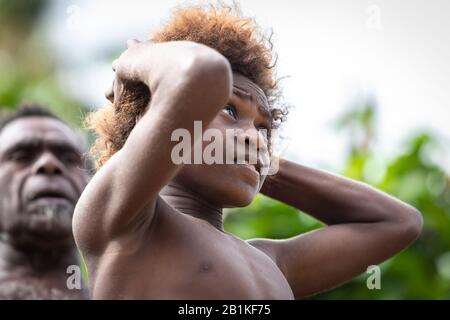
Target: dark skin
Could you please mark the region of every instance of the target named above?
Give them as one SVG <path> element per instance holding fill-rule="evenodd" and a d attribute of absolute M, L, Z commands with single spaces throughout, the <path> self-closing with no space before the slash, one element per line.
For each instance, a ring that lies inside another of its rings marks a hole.
<path fill-rule="evenodd" d="M 176 128 L 186 128 L 193 135 L 193 120 L 202 120 L 205 127 L 221 130 L 242 128 L 255 133 L 241 143 L 257 144 L 263 154 L 268 153 L 260 128 L 270 128 L 271 122 L 262 90 L 248 79 L 231 71 L 228 62 L 217 52 L 199 44 L 180 42 L 157 44 L 131 41 L 128 49 L 115 64 L 116 77 L 114 89 L 107 97 L 112 101 L 119 98 L 123 87 L 138 81 L 148 85 L 152 96 L 148 109 L 131 133 L 122 149 L 112 156 L 91 180 L 76 207 L 74 219 L 74 235 L 88 266 L 91 293 L 94 299 L 289 299 L 306 297 L 341 284 L 364 272 L 369 265 L 379 263 L 408 246 L 420 233 L 422 221 L 417 210 L 364 184 L 281 159 L 278 173 L 267 178 L 260 173 L 260 164 L 255 167 L 243 164 L 213 165 L 175 165 L 170 157 L 175 142 L 170 141 L 170 135 Z M 222 223 L 222 209 L 228 207 L 242 207 L 248 205 L 259 191 L 266 195 L 304 211 L 326 223 L 328 227 L 285 240 L 255 239 L 244 241 L 224 231 Z"/>
<path fill-rule="evenodd" d="M 38 116 L 31 116 L 14 120 L 6 125 L 0 133 L 0 256 L 0 297 L 4 299 L 83 299 L 89 297 L 87 288 L 83 285 L 82 289 L 69 290 L 66 283 L 69 276 L 66 272 L 69 265 L 79 265 L 78 253 L 73 239 L 71 221 L 75 205 L 88 180 L 87 172 L 83 168 L 82 154 L 85 150 L 80 138 L 64 123 L 56 119 Z"/>

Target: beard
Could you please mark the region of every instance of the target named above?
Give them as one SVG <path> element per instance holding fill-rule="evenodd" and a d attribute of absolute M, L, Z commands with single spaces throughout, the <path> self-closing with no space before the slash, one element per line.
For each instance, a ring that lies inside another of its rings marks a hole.
<path fill-rule="evenodd" d="M 2 225 L 2 238 L 9 243 L 17 248 L 46 247 L 64 246 L 73 244 L 72 227 L 72 216 L 74 209 L 73 204 L 63 201 L 59 201 L 51 202 L 38 200 L 28 205 L 22 210 L 18 212 L 11 212 L 7 215 L 3 214 Z"/>
<path fill-rule="evenodd" d="M 50 288 L 45 286 L 37 281 L 31 281 L 28 279 L 16 279 L 12 280 L 8 280 L 0 281 L 0 300 L 61 300 L 78 299 L 82 299 L 81 293 L 76 292 L 75 294 L 67 291 L 62 290 L 58 288 Z"/>

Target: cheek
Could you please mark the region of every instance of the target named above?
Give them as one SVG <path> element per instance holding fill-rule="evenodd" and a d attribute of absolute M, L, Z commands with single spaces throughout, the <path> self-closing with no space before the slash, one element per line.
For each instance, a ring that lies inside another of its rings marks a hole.
<path fill-rule="evenodd" d="M 13 193 L 11 190 L 6 190 L 8 191 L 1 190 L 0 199 L 0 231 L 5 232 L 3 231 L 8 231 L 12 227 L 17 224 L 21 217 L 22 216 L 19 211 L 21 207 L 20 202 L 20 197 L 18 196 L 18 192 Z"/>
<path fill-rule="evenodd" d="M 187 186 L 193 188 L 197 189 L 197 191 L 202 191 L 207 188 L 210 184 L 215 182 L 217 179 L 217 173 L 210 168 L 213 166 L 203 165 L 184 165 L 183 167 L 174 179 L 177 182 Z"/>
<path fill-rule="evenodd" d="M 233 130 L 233 126 L 232 128 L 226 121 L 223 115 L 219 113 L 217 117 L 212 121 L 206 131 L 204 128 L 204 139 L 202 139 L 202 162 L 209 164 L 215 163 L 216 164 L 225 164 L 227 161 L 227 147 L 231 148 L 229 151 L 231 159 L 230 160 L 232 163 L 234 156 L 235 142 L 232 133 L 227 145 L 227 130 Z"/>
<path fill-rule="evenodd" d="M 21 183 L 24 179 L 23 175 L 19 173 L 14 173 L 6 171 L 2 171 L 0 174 L 0 205 L 2 209 L 8 210 L 14 209 L 18 209 L 20 201 L 20 191 L 22 183 Z"/>

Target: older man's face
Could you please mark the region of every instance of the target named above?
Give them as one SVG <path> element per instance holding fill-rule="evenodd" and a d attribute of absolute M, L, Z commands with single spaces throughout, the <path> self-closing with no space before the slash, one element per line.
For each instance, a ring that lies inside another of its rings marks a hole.
<path fill-rule="evenodd" d="M 73 240 L 71 224 L 73 211 L 76 203 L 87 182 L 87 175 L 82 158 L 84 150 L 83 146 L 77 135 L 65 124 L 55 119 L 47 117 L 24 117 L 13 121 L 5 126 L 0 133 L 0 234 L 3 241 L 7 241 L 16 246 L 26 247 L 47 246 L 64 246 L 73 244 Z"/>

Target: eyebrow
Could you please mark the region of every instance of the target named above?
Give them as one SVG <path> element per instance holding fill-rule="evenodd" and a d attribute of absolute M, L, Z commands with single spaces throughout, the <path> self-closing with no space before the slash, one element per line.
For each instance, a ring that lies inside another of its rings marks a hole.
<path fill-rule="evenodd" d="M 233 93 L 235 94 L 241 98 L 252 101 L 252 102 L 255 101 L 255 97 L 250 93 L 240 87 L 233 85 Z M 268 118 L 272 121 L 273 119 L 272 113 L 271 113 L 268 105 L 266 101 L 261 101 L 261 99 L 258 99 L 258 108 L 260 111 L 262 113 Z"/>
<path fill-rule="evenodd" d="M 5 149 L 3 152 L 5 154 L 11 153 L 18 150 L 29 149 L 36 149 L 43 145 L 48 145 L 50 149 L 55 149 L 59 151 L 66 151 L 73 152 L 82 157 L 81 151 L 70 143 L 63 141 L 45 141 L 41 139 L 29 138 L 30 139 L 25 139 L 13 144 Z"/>
<path fill-rule="evenodd" d="M 239 87 L 235 86 L 233 86 L 233 93 L 242 98 L 247 99 L 253 101 L 254 99 L 254 97 L 248 92 Z"/>

